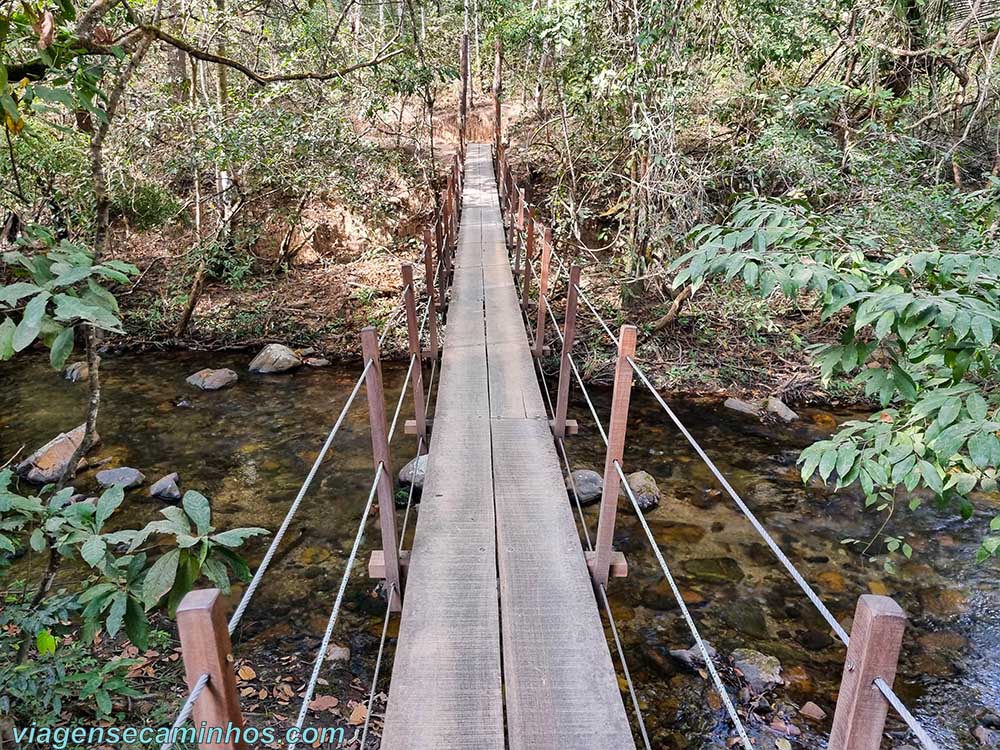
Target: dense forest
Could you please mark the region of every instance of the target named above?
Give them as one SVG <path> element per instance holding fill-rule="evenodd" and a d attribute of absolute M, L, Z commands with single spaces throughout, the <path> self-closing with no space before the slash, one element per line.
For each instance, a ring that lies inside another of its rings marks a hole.
<path fill-rule="evenodd" d="M 0 388 L 40 377 L 29 364 L 41 359 L 87 399 L 61 428 L 74 436 L 55 469 L 29 476 L 18 468 L 36 446 L 0 431 L 0 748 L 15 725 L 113 717 L 163 723 L 181 702 L 173 616 L 185 593 L 208 583 L 224 589 L 249 579 L 258 544 L 277 529 L 219 515 L 214 501 L 191 489 L 154 519 L 123 525 L 128 483 L 77 492 L 74 475 L 100 463 L 100 433 L 108 408 L 101 375 L 120 356 L 252 350 L 279 342 L 319 365 L 357 361 L 361 328 L 386 326 L 397 308 L 401 262 L 422 263 L 424 228 L 439 212 L 450 166 L 465 142 L 493 142 L 495 96 L 501 103 L 502 138 L 516 178 L 552 232 L 559 254 L 583 266 L 587 289 L 608 322 L 639 327 L 638 357 L 664 392 L 699 403 L 730 402 L 755 429 L 785 430 L 781 415 L 813 409 L 826 415 L 791 461 L 797 483 L 851 492 L 855 517 L 836 530 L 848 555 L 887 577 L 919 557 L 932 532 L 917 517 L 974 529 L 971 556 L 995 585 L 1000 545 L 1000 389 L 1000 3 L 990 0 L 624 2 L 468 0 L 463 4 L 348 0 L 0 0 L 0 252 Z M 615 353 L 596 326 L 579 332 L 582 377 L 599 386 L 613 378 Z M 1000 748 L 1000 717 L 974 721 L 978 745 Z M 384 352 L 405 362 L 406 330 L 390 336 Z"/>

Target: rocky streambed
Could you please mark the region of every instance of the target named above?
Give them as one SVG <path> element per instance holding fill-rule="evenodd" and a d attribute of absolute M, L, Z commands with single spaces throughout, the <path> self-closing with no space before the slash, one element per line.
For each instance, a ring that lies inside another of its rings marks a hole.
<path fill-rule="evenodd" d="M 945 748 L 998 746 L 1000 693 L 1000 604 L 996 562 L 974 563 L 978 524 L 940 515 L 928 508 L 900 516 L 893 532 L 904 535 L 917 552 L 891 575 L 841 540 L 873 536 L 882 518 L 862 513 L 858 497 L 802 485 L 793 462 L 802 446 L 835 427 L 836 416 L 804 408 L 795 422 L 767 424 L 714 403 L 676 403 L 681 417 L 840 620 L 848 622 L 859 594 L 892 595 L 910 615 L 896 689 Z M 642 472 L 649 503 L 645 514 L 705 639 L 716 649 L 721 670 L 761 748 L 824 748 L 844 656 L 843 648 L 751 527 L 651 399 L 635 392 L 625 464 L 629 472 Z M 131 467 L 145 476 L 128 494 L 117 522 L 134 526 L 155 518 L 165 499 L 149 497 L 149 484 L 177 472 L 182 489 L 198 489 L 210 498 L 218 526 L 278 526 L 358 374 L 355 367 L 300 367 L 280 375 L 251 373 L 246 353 L 216 355 L 172 353 L 106 359 L 100 447 L 92 455 L 102 471 Z M 240 687 L 259 712 L 293 713 L 288 688 L 318 645 L 366 495 L 372 471 L 366 409 L 359 398 L 288 535 L 285 547 L 237 634 L 237 653 L 255 675 Z M 634 514 L 623 499 L 616 538 L 629 560 L 630 577 L 612 581 L 610 596 L 654 748 L 725 747 L 728 731 L 721 702 L 700 673 L 690 634 Z M 43 360 L 28 358 L 0 365 L 0 453 L 4 460 L 24 445 L 26 453 L 79 424 L 85 409 L 85 384 L 66 381 Z M 359 565 L 349 589 L 326 682 L 326 713 L 347 723 L 370 684 L 384 609 Z M 604 450 L 584 407 L 574 405 L 582 430 L 567 442 L 574 469 L 601 470 Z M 413 455 L 412 437 L 399 435 L 394 445 L 397 472 Z M 97 469 L 81 473 L 77 483 L 83 495 L 98 489 Z M 384 375 L 392 404 L 404 372 L 390 366 Z M 908 740 L 899 722 L 890 721 L 888 747 L 902 747 Z M 609 393 L 594 389 L 598 410 L 607 418 Z M 596 530 L 596 504 L 583 509 L 591 534 Z M 248 548 L 253 564 L 264 551 L 266 540 Z"/>

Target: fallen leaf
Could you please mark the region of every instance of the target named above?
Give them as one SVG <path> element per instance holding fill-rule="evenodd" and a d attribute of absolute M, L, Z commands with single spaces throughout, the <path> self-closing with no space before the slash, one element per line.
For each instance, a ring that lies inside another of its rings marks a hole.
<path fill-rule="evenodd" d="M 361 703 L 357 703 L 354 707 L 349 718 L 349 724 L 356 726 L 363 724 L 367 715 L 367 711 L 365 705 Z"/>
<path fill-rule="evenodd" d="M 782 738 L 778 738 L 775 742 L 776 750 L 791 750 L 791 744 L 788 739 Z"/>
<path fill-rule="evenodd" d="M 245 665 L 240 667 L 238 671 L 238 675 L 240 679 L 249 681 L 257 678 L 257 674 L 253 668 L 247 665 Z"/>
<path fill-rule="evenodd" d="M 331 711 L 339 705 L 339 699 L 333 696 L 317 696 L 310 704 L 310 709 L 314 711 Z"/>

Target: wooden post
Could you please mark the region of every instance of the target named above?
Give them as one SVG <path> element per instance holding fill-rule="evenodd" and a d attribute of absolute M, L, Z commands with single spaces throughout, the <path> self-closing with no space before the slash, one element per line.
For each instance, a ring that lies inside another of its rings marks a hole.
<path fill-rule="evenodd" d="M 422 375 L 422 359 L 413 278 L 413 268 L 411 264 L 403 264 L 402 269 L 402 277 L 406 290 L 404 294 L 410 355 L 415 358 L 411 373 L 411 379 L 415 417 L 416 431 L 420 453 L 426 452 L 427 442 L 426 419 L 426 408 Z"/>
<path fill-rule="evenodd" d="M 495 45 L 495 59 L 493 89 L 494 123 L 494 142 L 497 147 L 499 156 L 499 148 L 502 141 L 502 124 L 501 101 L 502 73 L 502 56 L 501 41 L 497 39 Z"/>
<path fill-rule="evenodd" d="M 615 464 L 622 462 L 624 449 L 631 389 L 633 381 L 633 370 L 627 359 L 635 355 L 637 330 L 635 326 L 623 325 L 620 332 L 610 419 L 608 430 L 608 445 L 604 470 L 603 487 L 595 549 L 594 565 L 592 573 L 595 590 L 607 585 L 613 552 L 613 542 L 620 485 L 620 479 Z"/>
<path fill-rule="evenodd" d="M 577 287 L 579 283 L 581 270 L 579 265 L 570 265 L 566 307 L 563 328 L 563 337 L 557 393 L 556 409 L 554 414 L 553 433 L 558 440 L 566 437 L 566 420 L 568 409 L 568 400 L 571 372 L 570 357 L 575 338 L 578 297 Z"/>
<path fill-rule="evenodd" d="M 390 457 L 379 347 L 375 328 L 370 326 L 361 330 L 362 351 L 365 365 L 372 362 L 366 377 L 366 385 L 370 419 L 373 459 L 376 469 L 381 464 L 383 469 L 377 485 L 378 506 L 385 571 L 386 589 L 392 592 L 389 606 L 392 611 L 400 611 L 402 586 L 399 563 L 395 513 L 394 484 Z"/>
<path fill-rule="evenodd" d="M 433 241 L 430 229 L 425 229 L 423 238 L 424 244 L 424 266 L 426 291 L 429 299 L 428 316 L 428 321 L 430 348 L 428 355 L 431 360 L 436 360 L 438 353 L 437 306 L 435 291 L 435 286 L 433 256 Z"/>
<path fill-rule="evenodd" d="M 528 221 L 524 225 L 525 233 L 525 252 L 522 285 L 522 294 L 521 305 L 523 309 L 527 309 L 529 300 L 531 279 L 532 273 L 531 265 L 534 252 L 535 240 L 535 230 L 534 221 Z"/>
<path fill-rule="evenodd" d="M 544 340 L 546 323 L 548 286 L 552 247 L 552 230 L 545 226 L 543 234 L 539 279 L 539 288 L 534 347 L 533 353 L 536 358 L 541 358 L 545 352 Z M 529 223 L 533 226 L 537 223 L 533 220 Z"/>
<path fill-rule="evenodd" d="M 191 691 L 203 674 L 209 674 L 209 681 L 193 707 L 193 719 L 196 727 L 204 725 L 211 741 L 198 745 L 203 750 L 242 750 L 249 746 L 242 740 L 243 720 L 236 688 L 235 668 L 223 599 L 220 589 L 191 590 L 182 600 L 176 612 L 187 686 Z M 222 733 L 221 737 L 214 736 L 219 728 Z M 238 732 L 240 742 L 235 740 Z M 225 733 L 231 728 L 228 738 Z"/>
<path fill-rule="evenodd" d="M 828 746 L 829 750 L 878 750 L 889 705 L 880 691 L 873 683 L 880 676 L 889 686 L 893 684 L 907 616 L 894 600 L 886 596 L 861 595 L 857 604 Z"/>

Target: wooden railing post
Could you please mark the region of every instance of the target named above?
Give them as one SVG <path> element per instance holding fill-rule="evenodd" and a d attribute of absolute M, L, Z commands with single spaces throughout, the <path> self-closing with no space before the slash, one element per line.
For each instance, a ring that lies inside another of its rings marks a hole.
<path fill-rule="evenodd" d="M 192 690 L 203 674 L 209 674 L 209 681 L 194 705 L 192 715 L 196 727 L 205 726 L 208 739 L 217 740 L 199 744 L 200 750 L 243 750 L 249 746 L 241 739 L 244 725 L 236 687 L 235 668 L 223 599 L 220 589 L 194 589 L 183 598 L 176 612 L 176 616 L 188 689 Z M 219 728 L 223 735 L 217 738 Z"/>
<path fill-rule="evenodd" d="M 409 350 L 411 358 L 415 357 L 410 377 L 411 381 L 415 416 L 416 433 L 418 440 L 419 454 L 427 452 L 426 408 L 423 381 L 422 359 L 413 277 L 413 268 L 411 264 L 403 264 L 402 269 L 402 276 L 405 287 L 404 298 L 406 312 Z"/>
<path fill-rule="evenodd" d="M 425 229 L 423 238 L 424 246 L 424 260 L 425 282 L 426 291 L 429 299 L 428 306 L 428 323 L 430 347 L 427 356 L 432 360 L 436 360 L 438 352 L 437 307 L 435 287 L 433 256 L 433 241 L 430 229 Z"/>
<path fill-rule="evenodd" d="M 545 351 L 544 339 L 546 325 L 548 288 L 552 247 L 552 230 L 545 226 L 543 233 L 541 258 L 540 263 L 538 303 L 536 313 L 536 327 L 533 353 L 536 358 L 544 357 Z M 531 225 L 536 224 L 533 219 Z"/>
<path fill-rule="evenodd" d="M 521 261 L 522 239 L 516 223 L 517 201 L 517 193 L 516 188 L 510 192 L 511 201 L 510 214 L 508 229 L 509 238 L 508 243 L 514 253 L 514 275 L 518 276 L 523 272 L 521 266 Z"/>
<path fill-rule="evenodd" d="M 523 309 L 527 309 L 529 300 L 532 271 L 531 266 L 534 253 L 535 243 L 535 221 L 529 220 L 523 224 L 525 234 L 525 251 L 522 284 L 522 294 L 521 305 Z"/>
<path fill-rule="evenodd" d="M 444 214 L 443 209 L 435 224 L 435 233 L 438 263 L 436 268 L 438 288 L 437 303 L 439 311 L 443 311 L 446 303 L 447 283 L 445 276 L 447 268 L 445 259 Z"/>
<path fill-rule="evenodd" d="M 579 283 L 581 270 L 579 266 L 574 264 L 569 267 L 569 282 L 563 328 L 563 338 L 561 354 L 556 406 L 554 415 L 553 432 L 556 439 L 563 439 L 566 435 L 566 420 L 568 409 L 568 400 L 571 372 L 570 356 L 575 340 L 576 322 L 578 303 L 578 296 L 577 287 Z"/>
<path fill-rule="evenodd" d="M 592 575 L 595 590 L 607 585 L 613 556 L 613 543 L 620 486 L 620 479 L 615 463 L 622 463 L 625 441 L 630 397 L 633 380 L 633 370 L 627 359 L 635 355 L 637 331 L 635 326 L 623 325 L 620 330 L 610 419 L 608 429 L 608 444 L 604 472 L 602 493 Z"/>
<path fill-rule="evenodd" d="M 828 746 L 829 750 L 879 750 L 889 704 L 874 683 L 875 678 L 882 678 L 889 686 L 893 684 L 907 616 L 894 600 L 886 596 L 862 595 L 857 603 Z"/>
<path fill-rule="evenodd" d="M 366 385 L 369 410 L 373 459 L 376 470 L 381 463 L 383 469 L 377 485 L 378 508 L 385 569 L 385 585 L 390 594 L 389 608 L 393 611 L 400 611 L 402 586 L 400 575 L 394 494 L 394 482 L 388 442 L 388 435 L 379 347 L 375 328 L 369 326 L 361 330 L 362 351 L 365 365 L 372 363 L 367 372 Z"/>

